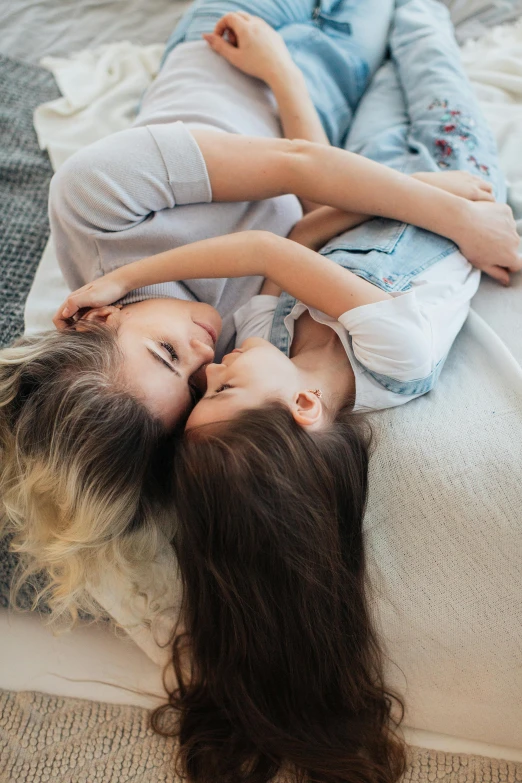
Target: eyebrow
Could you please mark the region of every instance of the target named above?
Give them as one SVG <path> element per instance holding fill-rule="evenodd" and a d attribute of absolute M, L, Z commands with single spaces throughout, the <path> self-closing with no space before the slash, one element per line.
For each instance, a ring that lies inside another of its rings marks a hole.
<path fill-rule="evenodd" d="M 175 368 L 160 355 L 153 350 L 147 346 L 147 349 L 152 356 L 159 362 L 166 367 L 180 378 L 182 377 L 178 370 Z"/>

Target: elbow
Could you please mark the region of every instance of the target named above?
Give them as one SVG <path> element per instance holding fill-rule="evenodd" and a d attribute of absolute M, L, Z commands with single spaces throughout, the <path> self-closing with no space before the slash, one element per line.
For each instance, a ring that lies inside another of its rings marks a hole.
<path fill-rule="evenodd" d="M 281 243 L 288 241 L 279 236 L 268 231 L 260 230 L 254 230 L 249 232 L 250 236 L 249 239 L 253 261 L 252 268 L 256 269 L 255 273 L 267 278 L 271 279 L 274 261 L 281 252 Z"/>

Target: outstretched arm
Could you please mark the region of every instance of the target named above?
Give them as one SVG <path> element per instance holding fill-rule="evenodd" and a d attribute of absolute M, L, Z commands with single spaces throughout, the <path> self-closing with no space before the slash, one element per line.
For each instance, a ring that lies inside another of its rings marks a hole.
<path fill-rule="evenodd" d="M 352 308 L 390 298 L 388 294 L 332 261 L 297 243 L 263 231 L 248 231 L 198 242 L 126 265 L 73 292 L 60 308 L 54 319 L 56 327 L 63 328 L 84 308 L 100 307 L 114 303 L 136 288 L 168 281 L 199 278 L 230 278 L 257 275 L 264 276 L 297 298 L 335 318 Z"/>
<path fill-rule="evenodd" d="M 244 137 L 203 130 L 191 130 L 192 134 L 200 148 L 206 163 L 215 201 L 252 201 L 289 193 L 346 211 L 390 218 L 412 224 L 452 239 L 470 262 L 486 271 L 495 264 L 516 271 L 522 267 L 522 262 L 518 255 L 518 237 L 512 211 L 506 205 L 486 202 L 471 202 L 350 152 L 307 142 Z"/>

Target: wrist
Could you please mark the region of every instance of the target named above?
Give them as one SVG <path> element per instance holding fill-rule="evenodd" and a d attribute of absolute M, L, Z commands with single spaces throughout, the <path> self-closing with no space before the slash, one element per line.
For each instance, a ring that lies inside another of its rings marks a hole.
<path fill-rule="evenodd" d="M 142 279 L 142 275 L 140 273 L 142 266 L 142 261 L 140 260 L 119 268 L 110 273 L 116 283 L 121 287 L 122 297 L 132 291 L 145 285 Z"/>
<path fill-rule="evenodd" d="M 463 234 L 469 230 L 472 212 L 471 208 L 472 202 L 458 196 L 451 195 L 447 209 L 446 226 L 443 235 L 450 239 L 459 246 L 463 238 Z"/>
<path fill-rule="evenodd" d="M 306 83 L 303 75 L 301 71 L 291 59 L 286 63 L 278 63 L 271 72 L 267 76 L 265 80 L 277 99 L 278 95 L 291 93 L 305 89 L 307 91 Z"/>

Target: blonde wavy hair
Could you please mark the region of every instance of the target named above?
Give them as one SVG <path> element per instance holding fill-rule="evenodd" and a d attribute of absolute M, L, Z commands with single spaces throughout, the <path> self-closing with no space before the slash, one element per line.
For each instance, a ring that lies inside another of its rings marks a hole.
<path fill-rule="evenodd" d="M 0 354 L 0 534 L 12 536 L 11 546 L 21 558 L 12 590 L 13 602 L 21 585 L 38 572 L 45 572 L 47 586 L 39 591 L 35 602 L 44 597 L 51 609 L 52 620 L 71 625 L 80 609 L 96 616 L 100 611 L 88 588 L 97 586 L 103 574 L 115 570 L 123 573 L 143 598 L 143 586 L 150 582 L 149 569 L 164 541 L 160 531 L 168 532 L 171 515 L 166 513 L 168 489 L 162 481 L 169 444 L 163 425 L 125 387 L 121 371 L 122 359 L 113 328 L 91 324 L 79 331 L 72 329 L 23 338 Z"/>

